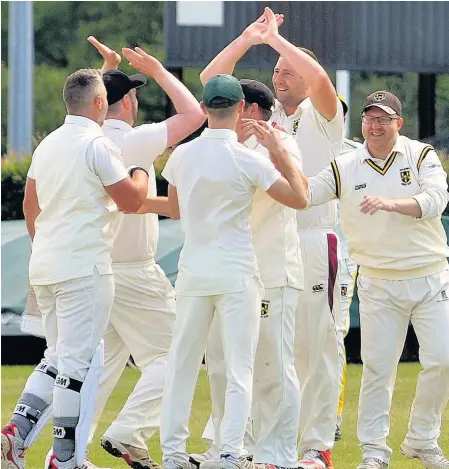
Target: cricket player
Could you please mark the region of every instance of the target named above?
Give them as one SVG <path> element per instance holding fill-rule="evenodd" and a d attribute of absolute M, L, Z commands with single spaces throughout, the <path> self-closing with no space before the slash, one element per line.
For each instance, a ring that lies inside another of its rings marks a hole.
<path fill-rule="evenodd" d="M 245 105 L 242 87 L 237 79 L 229 75 L 217 75 L 208 81 L 203 90 L 202 109 L 207 113 L 208 127 L 199 138 L 176 148 L 167 163 L 162 175 L 169 181 L 168 198 L 173 210 L 178 209 L 186 236 L 179 262 L 179 271 L 176 283 L 177 313 L 164 391 L 161 421 L 161 442 L 164 469 L 195 467 L 186 452 L 186 441 L 189 435 L 187 425 L 195 386 L 212 320 L 216 316 L 219 322 L 225 360 L 227 379 L 224 416 L 220 428 L 220 468 L 225 469 L 250 469 L 254 464 L 247 459 L 243 444 L 243 438 L 251 407 L 254 361 L 259 333 L 260 309 L 263 290 L 251 237 L 249 217 L 254 193 L 257 187 L 279 202 L 294 208 L 304 207 L 305 182 L 284 144 L 280 132 L 267 126 L 276 136 L 275 145 L 269 146 L 270 160 L 238 143 L 235 128 Z M 285 177 L 276 170 L 272 161 L 279 167 Z"/>
<path fill-rule="evenodd" d="M 303 286 L 303 268 L 298 236 L 295 210 L 274 201 L 261 190 L 256 190 L 251 213 L 251 231 L 262 282 L 265 288 L 265 294 L 262 301 L 259 339 L 254 366 L 254 401 L 258 404 L 252 408 L 252 419 L 256 425 L 251 425 L 245 439 L 245 446 L 255 463 L 271 464 L 280 467 L 297 467 L 297 445 L 300 403 L 300 391 L 294 361 L 295 315 L 299 299 L 299 292 Z M 193 454 L 190 459 L 201 464 L 202 469 L 212 469 L 219 464 L 220 441 L 218 431 L 223 417 L 226 382 L 226 371 L 218 321 L 215 317 L 210 331 L 206 353 L 206 361 L 211 392 L 213 423 L 206 428 L 203 438 L 214 442 L 206 454 Z M 253 149 L 269 159 L 269 151 L 256 139 L 254 120 L 269 121 L 274 103 L 274 95 L 263 83 L 253 80 L 240 80 L 245 100 L 245 106 L 237 130 L 238 139 L 248 148 Z M 301 168 L 301 154 L 295 139 L 282 131 L 282 139 L 294 162 Z M 255 437 L 255 448 L 251 439 Z M 208 454 L 211 460 L 206 462 Z"/>
<path fill-rule="evenodd" d="M 47 346 L 43 359 L 29 378 L 8 425 L 3 428 L 1 438 L 2 466 L 20 469 L 25 467 L 24 454 L 53 413 L 54 420 L 54 443 L 48 469 L 70 469 L 82 467 L 103 360 L 102 339 L 105 332 L 114 295 L 114 281 L 110 260 L 111 238 L 112 201 L 124 210 L 135 211 L 141 206 L 148 190 L 148 172 L 144 169 L 134 166 L 129 173 L 124 167 L 119 148 L 103 136 L 101 127 L 108 109 L 106 91 L 100 70 L 82 69 L 69 76 L 64 86 L 63 95 L 68 114 L 63 125 L 46 137 L 35 150 L 25 186 L 24 211 L 27 228 L 33 243 L 29 269 L 30 282 L 33 287 L 42 317 Z"/>
<path fill-rule="evenodd" d="M 104 134 L 120 147 L 125 165 L 137 165 L 145 168 L 150 174 L 145 210 L 153 212 L 145 215 L 132 215 L 118 214 L 114 222 L 114 239 L 111 254 L 116 290 L 108 326 L 104 338 L 105 362 L 96 405 L 94 425 L 90 428 L 92 437 L 108 398 L 119 380 L 130 354 L 141 372 L 141 376 L 120 413 L 101 438 L 101 446 L 113 456 L 122 457 L 129 466 L 150 469 L 158 467 L 157 463 L 149 456 L 146 442 L 158 428 L 167 361 L 175 317 L 175 297 L 173 288 L 161 269 L 154 261 L 159 234 L 157 213 L 170 216 L 167 197 L 157 197 L 155 173 L 153 162 L 168 147 L 176 144 L 196 130 L 206 120 L 198 102 L 185 86 L 163 67 L 159 61 L 138 48 L 134 50 L 123 48 L 123 54 L 132 66 L 157 82 L 172 101 L 177 112 L 173 117 L 159 123 L 134 126 L 137 117 L 138 105 L 136 89 L 146 84 L 145 76 L 138 74 L 129 77 L 116 69 L 121 61 L 120 55 L 90 36 L 89 41 L 96 47 L 105 60 L 102 70 L 109 70 L 104 73 L 103 78 L 106 87 L 109 107 L 103 127 Z"/>
<path fill-rule="evenodd" d="M 298 215 L 297 223 L 304 265 L 304 290 L 300 295 L 296 319 L 295 357 L 297 373 L 302 391 L 300 427 L 301 437 L 299 450 L 303 455 L 298 468 L 315 469 L 332 468 L 331 449 L 334 443 L 340 387 L 337 330 L 340 307 L 341 295 L 338 275 L 340 251 L 339 242 L 335 229 L 337 222 L 337 202 L 331 201 L 325 205 L 307 210 Z M 284 20 L 283 15 L 275 15 L 269 8 L 265 8 L 264 14 L 214 58 L 201 74 L 203 82 L 218 73 L 232 73 L 238 60 L 253 46 L 264 43 L 269 45 L 280 54 L 273 75 L 273 85 L 277 99 L 272 118 L 272 122 L 283 128 L 295 138 L 301 150 L 305 176 L 315 176 L 340 154 L 344 129 L 343 109 L 330 79 L 311 52 L 293 46 L 279 34 L 278 27 Z"/>
<path fill-rule="evenodd" d="M 349 331 L 350 325 L 350 309 L 354 292 L 357 265 L 349 255 L 347 239 L 342 232 L 340 218 L 336 230 L 340 241 L 341 251 L 341 267 L 339 276 L 341 291 L 341 308 L 340 315 L 337 327 L 338 339 L 339 372 L 340 376 L 340 388 L 339 401 L 337 415 L 337 425 L 335 433 L 335 441 L 339 441 L 342 437 L 341 426 L 343 420 L 342 415 L 344 403 L 347 364 L 346 360 L 345 339 Z M 360 143 L 344 137 L 341 153 L 341 155 L 348 153 L 362 146 Z M 342 103 L 345 121 L 348 109 L 348 107 L 341 94 L 337 95 Z"/>
<path fill-rule="evenodd" d="M 362 132 L 366 144 L 354 151 L 340 156 L 315 177 L 309 179 L 310 205 L 316 205 L 338 198 L 343 231 L 349 241 L 349 254 L 359 266 L 358 293 L 360 304 L 361 348 L 363 371 L 359 405 L 358 434 L 362 449 L 363 461 L 357 469 L 387 469 L 392 452 L 387 443 L 390 423 L 389 415 L 397 367 L 403 348 L 410 320 L 419 340 L 422 370 L 419 374 L 416 393 L 411 412 L 407 436 L 399 449 L 407 458 L 418 458 L 424 467 L 430 469 L 448 469 L 449 464 L 438 445 L 442 414 L 449 400 L 449 272 L 447 258 L 449 250 L 440 217 L 448 202 L 446 174 L 433 148 L 427 144 L 401 136 L 399 132 L 403 124 L 401 103 L 391 92 L 377 90 L 366 98 L 362 111 Z"/>

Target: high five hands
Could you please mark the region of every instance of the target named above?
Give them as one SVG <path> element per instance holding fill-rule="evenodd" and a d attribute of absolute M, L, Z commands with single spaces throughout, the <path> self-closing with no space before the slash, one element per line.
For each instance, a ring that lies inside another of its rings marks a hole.
<path fill-rule="evenodd" d="M 136 69 L 140 72 L 154 78 L 163 67 L 159 60 L 148 54 L 142 49 L 136 46 L 134 50 L 127 48 L 122 48 L 122 55 L 129 61 L 129 65 Z M 101 69 L 102 73 L 109 70 L 118 69 L 118 67 L 121 62 L 121 57 L 118 53 L 99 41 L 93 36 L 89 36 L 87 39 L 97 50 L 104 59 L 104 63 Z"/>
<path fill-rule="evenodd" d="M 243 38 L 252 46 L 267 43 L 273 36 L 278 34 L 278 28 L 284 21 L 284 14 L 274 14 L 270 8 L 266 7 L 263 14 L 254 22 L 245 29 L 242 34 Z"/>
<path fill-rule="evenodd" d="M 109 70 L 117 69 L 121 61 L 121 56 L 116 52 L 104 44 L 100 42 L 93 36 L 89 36 L 87 39 L 97 50 L 104 59 L 104 63 L 101 69 L 102 72 L 105 72 Z"/>

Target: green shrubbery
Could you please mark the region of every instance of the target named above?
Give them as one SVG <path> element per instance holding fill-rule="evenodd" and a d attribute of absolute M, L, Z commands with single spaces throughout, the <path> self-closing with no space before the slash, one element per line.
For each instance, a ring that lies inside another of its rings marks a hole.
<path fill-rule="evenodd" d="M 16 156 L 9 155 L 1 160 L 1 191 L 2 193 L 1 220 L 10 220 L 23 219 L 23 214 L 22 205 L 25 185 L 27 174 L 31 161 L 31 157 L 29 156 L 19 160 Z"/>

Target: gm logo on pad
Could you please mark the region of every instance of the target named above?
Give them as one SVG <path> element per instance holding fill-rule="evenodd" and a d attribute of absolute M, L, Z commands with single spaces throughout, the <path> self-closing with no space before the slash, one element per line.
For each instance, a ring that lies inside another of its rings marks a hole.
<path fill-rule="evenodd" d="M 324 287 L 323 284 L 316 284 L 318 285 L 314 285 L 312 288 L 313 293 L 322 292 L 324 291 Z"/>

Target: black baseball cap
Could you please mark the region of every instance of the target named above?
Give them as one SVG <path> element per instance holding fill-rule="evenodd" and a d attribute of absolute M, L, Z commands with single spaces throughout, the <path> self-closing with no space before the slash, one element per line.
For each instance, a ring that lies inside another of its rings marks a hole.
<path fill-rule="evenodd" d="M 402 107 L 401 103 L 397 97 L 393 94 L 384 90 L 380 90 L 382 91 L 377 91 L 371 94 L 366 98 L 362 109 L 362 113 L 371 107 L 376 107 L 382 110 L 391 115 L 396 114 L 401 117 L 402 111 Z"/>
<path fill-rule="evenodd" d="M 108 104 L 111 105 L 119 101 L 132 89 L 144 86 L 147 82 L 147 78 L 141 74 L 136 74 L 129 76 L 119 70 L 109 70 L 103 74 L 103 79 L 107 92 L 107 96 Z"/>
<path fill-rule="evenodd" d="M 252 103 L 258 104 L 259 107 L 266 110 L 271 110 L 275 103 L 275 98 L 271 90 L 264 84 L 256 80 L 245 79 L 241 79 L 240 82 L 244 95 L 246 103 L 254 104 Z"/>
<path fill-rule="evenodd" d="M 235 105 L 244 98 L 243 91 L 238 79 L 231 75 L 222 74 L 218 74 L 207 81 L 202 94 L 202 101 L 207 108 L 215 109 L 226 108 Z"/>

